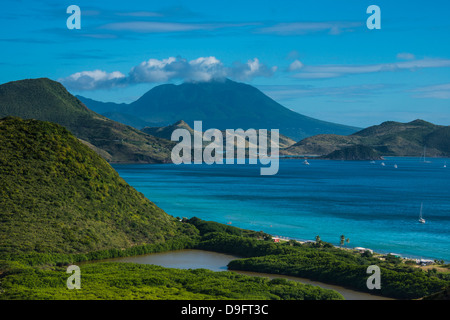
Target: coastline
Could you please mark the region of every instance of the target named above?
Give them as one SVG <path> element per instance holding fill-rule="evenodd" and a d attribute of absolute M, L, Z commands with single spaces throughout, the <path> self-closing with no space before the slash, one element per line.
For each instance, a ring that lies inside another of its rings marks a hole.
<path fill-rule="evenodd" d="M 436 261 L 436 259 L 431 258 L 427 257 L 427 258 L 411 255 L 407 256 L 403 256 L 403 254 L 399 254 L 392 252 L 375 251 L 370 248 L 355 247 L 347 246 L 342 247 L 342 246 L 333 245 L 334 248 L 345 250 L 353 252 L 358 251 L 361 253 L 361 251 L 369 251 L 376 257 L 382 258 L 383 256 L 392 255 L 396 256 L 400 258 L 402 262 L 409 261 L 416 261 L 420 260 L 431 261 Z M 274 240 L 277 239 L 281 242 L 296 241 L 301 244 L 310 243 L 316 243 L 316 240 L 309 240 L 293 238 L 275 235 L 272 235 L 272 239 L 274 242 L 278 242 Z M 450 262 L 446 260 L 443 260 L 445 265 Z M 434 263 L 430 265 L 434 265 Z"/>

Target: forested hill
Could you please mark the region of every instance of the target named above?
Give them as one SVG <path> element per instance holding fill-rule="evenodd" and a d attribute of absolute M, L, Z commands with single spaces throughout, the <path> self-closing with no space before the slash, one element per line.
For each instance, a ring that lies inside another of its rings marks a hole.
<path fill-rule="evenodd" d="M 59 83 L 46 78 L 29 79 L 10 82 L 0 85 L 0 118 L 10 116 L 54 122 L 65 127 L 78 138 L 84 141 L 106 159 L 111 162 L 132 162 L 155 163 L 170 162 L 170 151 L 174 144 L 169 141 L 151 136 L 136 129 L 102 116 L 87 108 L 84 104 L 71 94 Z"/>
<path fill-rule="evenodd" d="M 48 122 L 8 117 L 0 119 L 0 259 L 14 259 L 20 255 L 28 253 L 51 253 L 74 254 L 115 248 L 120 250 L 146 244 L 163 243 L 168 240 L 181 237 L 182 233 L 179 228 L 187 228 L 178 221 L 167 214 L 125 182 L 105 160 L 81 142 L 62 126 Z"/>

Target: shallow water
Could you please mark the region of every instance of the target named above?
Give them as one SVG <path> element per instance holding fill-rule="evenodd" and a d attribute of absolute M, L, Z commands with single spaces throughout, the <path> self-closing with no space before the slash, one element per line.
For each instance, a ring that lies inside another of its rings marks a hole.
<path fill-rule="evenodd" d="M 450 163 L 450 159 L 430 159 L 432 163 L 424 163 L 418 158 L 387 158 L 383 167 L 380 160 L 373 164 L 367 161 L 341 161 L 309 160 L 310 166 L 303 165 L 303 160 L 281 160 L 278 174 L 273 176 L 260 176 L 260 165 L 113 165 L 121 177 L 172 216 L 201 218 L 240 227 L 298 239 L 314 239 L 318 234 L 323 241 L 338 244 L 342 234 L 350 240 L 350 246 L 371 248 L 375 251 L 385 253 L 393 252 L 404 256 L 450 260 L 450 168 L 443 168 L 445 162 Z M 421 225 L 418 221 L 421 204 L 423 202 L 423 215 L 427 222 Z"/>

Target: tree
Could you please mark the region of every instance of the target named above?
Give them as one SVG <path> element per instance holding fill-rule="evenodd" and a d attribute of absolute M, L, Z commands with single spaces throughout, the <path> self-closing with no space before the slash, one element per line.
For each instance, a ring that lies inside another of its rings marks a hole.
<path fill-rule="evenodd" d="M 340 246 L 342 247 L 345 243 L 345 236 L 343 235 L 341 235 L 340 240 Z"/>

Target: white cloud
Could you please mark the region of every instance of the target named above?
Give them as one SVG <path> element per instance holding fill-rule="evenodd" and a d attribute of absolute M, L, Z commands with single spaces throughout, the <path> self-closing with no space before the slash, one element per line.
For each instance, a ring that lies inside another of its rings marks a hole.
<path fill-rule="evenodd" d="M 106 24 L 100 27 L 100 29 L 116 31 L 124 31 L 140 33 L 161 33 L 184 32 L 202 30 L 210 30 L 230 28 L 236 28 L 252 26 L 256 25 L 258 23 L 189 23 L 167 22 L 145 21 L 129 21 L 125 22 L 119 22 Z"/>
<path fill-rule="evenodd" d="M 261 85 L 257 87 L 262 90 L 262 91 L 277 101 L 286 101 L 298 99 L 300 97 L 322 97 L 326 96 L 344 98 L 361 98 L 379 93 L 387 89 L 392 89 L 393 85 L 377 84 L 361 84 L 363 85 L 342 86 L 320 87 L 316 87 L 309 85 Z"/>
<path fill-rule="evenodd" d="M 59 80 L 62 84 L 69 88 L 72 88 L 78 90 L 89 90 L 119 86 L 123 84 L 123 80 L 127 77 L 119 71 L 115 71 L 110 73 L 100 70 L 94 70 L 92 71 L 84 71 L 75 73 L 65 78 Z"/>
<path fill-rule="evenodd" d="M 290 65 L 289 64 L 288 71 L 295 71 L 300 69 L 304 66 L 303 63 L 298 60 L 293 61 Z"/>
<path fill-rule="evenodd" d="M 171 58 L 160 60 L 156 59 L 152 59 L 143 62 L 137 66 L 132 68 L 129 74 L 130 83 L 143 83 L 148 82 L 152 83 L 159 82 L 166 82 L 175 79 L 181 79 L 185 81 L 209 81 L 218 78 L 222 78 L 226 76 L 225 69 L 222 63 L 214 57 L 202 57 L 189 61 L 183 58 L 169 57 Z"/>
<path fill-rule="evenodd" d="M 446 99 L 450 99 L 450 83 L 446 83 L 446 84 L 437 85 L 418 88 L 413 91 L 420 92 L 414 97 L 425 98 Z"/>
<path fill-rule="evenodd" d="M 169 82 L 173 80 L 194 81 L 198 81 L 202 82 L 223 79 L 228 77 L 240 80 L 248 80 L 257 77 L 268 77 L 273 75 L 277 71 L 277 66 L 269 67 L 263 64 L 256 58 L 247 61 L 247 63 L 234 63 L 232 67 L 226 67 L 221 61 L 211 55 L 210 57 L 200 57 L 190 61 L 180 57 L 170 57 L 166 59 L 149 59 L 132 68 L 127 76 L 118 71 L 110 73 L 100 70 L 79 72 L 59 80 L 62 83 L 69 89 L 82 90 L 92 90 L 117 86 L 144 83 L 162 83 Z"/>
<path fill-rule="evenodd" d="M 361 22 L 332 21 L 331 21 L 329 22 L 303 22 L 281 23 L 275 25 L 270 27 L 264 27 L 257 31 L 260 33 L 270 34 L 285 35 L 301 35 L 320 32 L 326 32 L 332 35 L 336 35 L 340 34 L 344 32 L 350 32 L 355 30 L 355 28 L 363 26 Z"/>
<path fill-rule="evenodd" d="M 154 33 L 171 32 L 194 31 L 192 30 L 208 29 L 208 26 L 199 24 L 187 24 L 183 23 L 163 22 L 137 21 L 130 22 L 125 22 L 113 23 L 102 26 L 101 29 L 104 29 L 118 31 L 128 31 L 140 33 Z"/>
<path fill-rule="evenodd" d="M 386 63 L 366 65 L 333 65 L 311 66 L 305 66 L 301 68 L 301 72 L 293 75 L 294 78 L 311 79 L 332 78 L 349 75 L 382 72 L 390 72 L 404 70 L 411 70 L 413 71 L 417 69 L 428 68 L 450 67 L 450 59 L 422 59 L 420 60 L 414 60 L 391 63 Z"/>
<path fill-rule="evenodd" d="M 277 66 L 269 67 L 260 63 L 259 59 L 255 58 L 252 60 L 248 60 L 247 63 L 243 64 L 239 62 L 234 63 L 233 67 L 228 70 L 228 76 L 240 80 L 248 80 L 255 77 L 269 77 L 273 75 L 277 70 Z"/>

